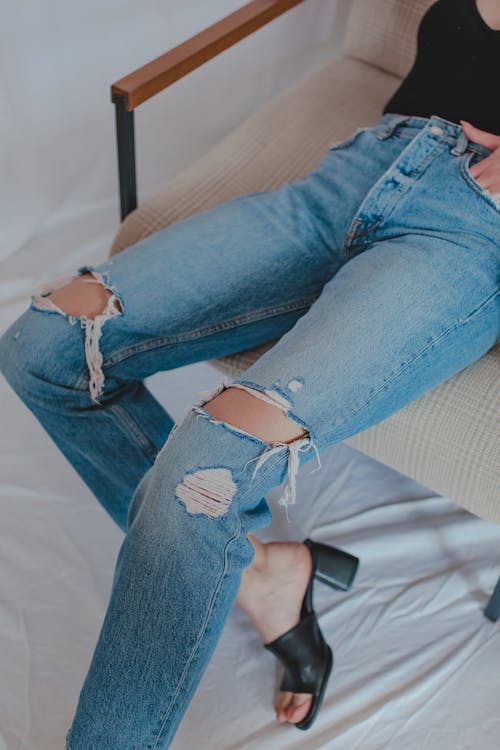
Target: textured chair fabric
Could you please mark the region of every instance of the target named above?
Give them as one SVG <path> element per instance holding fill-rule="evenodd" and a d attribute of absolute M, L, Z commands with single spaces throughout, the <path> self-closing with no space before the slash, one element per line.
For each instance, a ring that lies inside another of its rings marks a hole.
<path fill-rule="evenodd" d="M 421 16 L 433 0 L 354 0 L 347 29 L 343 57 L 330 63 L 274 98 L 150 200 L 146 201 L 122 223 L 111 248 L 111 255 L 169 224 L 249 192 L 275 188 L 283 182 L 298 179 L 316 166 L 331 143 L 348 136 L 356 127 L 373 124 L 378 120 L 383 106 L 411 65 L 415 49 L 415 34 Z M 468 510 L 487 519 L 500 522 L 500 431 L 498 420 L 500 409 L 500 342 L 475 363 L 380 423 L 343 441 L 458 502 Z M 271 343 L 212 361 L 214 367 L 235 378 L 275 343 Z"/>
<path fill-rule="evenodd" d="M 419 21 L 427 9 L 433 4 L 435 0 L 353 0 L 344 41 L 344 54 L 355 57 L 377 67 L 401 77 L 407 74 L 412 64 L 416 51 L 416 37 Z"/>
<path fill-rule="evenodd" d="M 380 117 L 381 103 L 391 95 L 397 86 L 399 79 L 358 60 L 343 58 L 329 64 L 271 100 L 221 141 L 204 156 L 174 179 L 162 190 L 129 215 L 122 224 L 113 242 L 111 255 L 160 229 L 193 213 L 213 207 L 241 194 L 278 187 L 281 183 L 302 177 L 318 163 L 331 143 L 347 137 L 356 125 L 374 124 Z"/>

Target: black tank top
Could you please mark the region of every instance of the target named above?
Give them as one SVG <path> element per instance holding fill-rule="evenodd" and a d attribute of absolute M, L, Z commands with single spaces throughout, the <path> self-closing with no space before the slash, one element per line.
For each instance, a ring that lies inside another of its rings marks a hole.
<path fill-rule="evenodd" d="M 417 53 L 414 65 L 393 96 L 385 105 L 383 113 L 387 112 L 427 117 L 437 115 L 458 124 L 461 118 L 481 129 L 500 135 L 500 30 L 492 29 L 483 19 L 474 0 L 438 0 L 424 15 L 419 26 L 417 42 Z"/>

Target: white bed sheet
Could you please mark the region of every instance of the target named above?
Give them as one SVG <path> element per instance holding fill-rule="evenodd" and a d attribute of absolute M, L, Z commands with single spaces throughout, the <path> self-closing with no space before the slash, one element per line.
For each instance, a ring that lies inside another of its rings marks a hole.
<path fill-rule="evenodd" d="M 281 676 L 273 656 L 265 650 L 244 612 L 235 604 L 211 662 L 188 709 L 172 746 L 173 750 L 287 750 L 321 748 L 325 750 L 482 750 L 499 748 L 500 628 L 481 615 L 500 568 L 500 527 L 474 517 L 450 501 L 342 443 L 322 455 L 322 470 L 312 473 L 314 462 L 302 467 L 298 480 L 298 500 L 287 525 L 275 488 L 267 495 L 274 512 L 273 525 L 256 533 L 262 540 L 311 538 L 336 544 L 359 556 L 362 563 L 352 592 L 334 592 L 322 584 L 315 584 L 315 604 L 324 633 L 334 649 L 336 664 L 319 718 L 308 733 L 277 724 L 272 708 L 273 692 Z M 105 611 L 121 535 L 31 414 L 2 378 L 0 385 L 3 429 L 0 438 L 1 587 L 0 634 L 2 655 L 0 717 L 0 750 L 61 750 Z M 221 376 L 205 363 L 152 377 L 148 384 L 177 419 L 197 391 L 214 386 Z M 13 313 L 4 310 L 3 328 Z"/>

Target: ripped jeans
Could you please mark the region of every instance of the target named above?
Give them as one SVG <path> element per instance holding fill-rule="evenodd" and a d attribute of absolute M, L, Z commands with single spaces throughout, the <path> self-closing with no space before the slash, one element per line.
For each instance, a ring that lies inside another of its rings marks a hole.
<path fill-rule="evenodd" d="M 73 277 L 87 273 L 111 292 L 106 309 L 93 320 L 69 316 L 51 302 L 48 293 L 69 279 L 52 282 L 32 295 L 31 304 L 0 338 L 0 366 L 4 375 L 111 516 L 126 533 L 118 556 L 109 605 L 66 743 L 73 750 L 150 750 L 168 747 L 215 648 L 254 550 L 246 534 L 272 522 L 265 492 L 283 482 L 282 504 L 293 510 L 296 471 L 326 449 L 385 418 L 480 358 L 500 337 L 499 271 L 500 249 L 500 205 L 469 173 L 469 167 L 491 152 L 465 138 L 460 126 L 438 117 L 426 118 L 386 114 L 373 126 L 359 129 L 351 138 L 332 146 L 314 171 L 275 190 L 244 195 L 157 232 L 96 267 L 82 266 Z M 156 372 L 222 356 L 271 341 L 278 342 L 232 383 L 222 383 L 215 391 L 240 386 L 274 404 L 307 430 L 307 436 L 288 443 L 269 443 L 211 416 L 202 406 L 214 393 L 203 396 L 177 425 L 144 385 L 144 378 Z"/>

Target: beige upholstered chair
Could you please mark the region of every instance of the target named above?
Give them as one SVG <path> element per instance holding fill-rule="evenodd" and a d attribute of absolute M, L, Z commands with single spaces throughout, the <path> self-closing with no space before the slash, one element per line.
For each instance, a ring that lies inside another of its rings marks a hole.
<path fill-rule="evenodd" d="M 121 181 L 122 217 L 128 213 L 113 241 L 111 255 L 169 224 L 248 192 L 278 187 L 283 182 L 298 179 L 315 167 L 333 141 L 347 137 L 356 127 L 376 123 L 383 105 L 411 66 L 416 48 L 416 33 L 420 18 L 434 0 L 352 0 L 342 55 L 269 102 L 165 188 L 135 211 L 135 182 L 133 155 L 133 109 L 141 102 L 279 14 L 297 4 L 301 0 L 255 0 L 202 33 L 116 83 L 112 90 L 117 109 Z M 476 515 L 500 523 L 499 429 L 500 383 L 500 342 L 478 361 L 375 426 L 348 438 L 345 442 L 446 496 Z M 275 342 L 212 361 L 213 366 L 235 378 Z M 500 613 L 500 580 L 485 613 L 491 619 L 497 619 Z"/>

